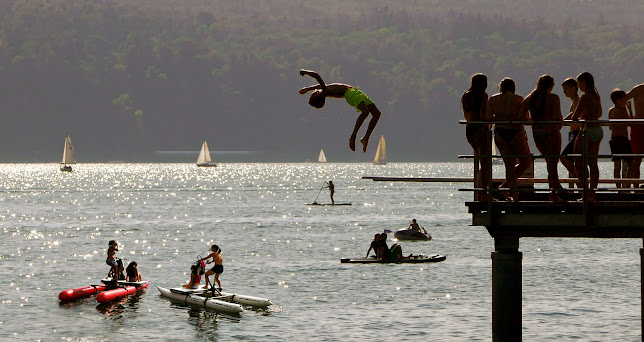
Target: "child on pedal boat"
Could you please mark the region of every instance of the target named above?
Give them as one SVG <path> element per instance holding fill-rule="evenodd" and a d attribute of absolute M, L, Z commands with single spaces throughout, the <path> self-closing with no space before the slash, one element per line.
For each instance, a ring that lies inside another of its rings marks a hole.
<path fill-rule="evenodd" d="M 220 291 L 222 288 L 221 283 L 219 279 L 220 275 L 224 272 L 223 263 L 223 257 L 221 253 L 221 249 L 216 245 L 212 245 L 211 248 L 212 253 L 198 261 L 203 261 L 212 258 L 212 260 L 206 262 L 209 264 L 214 262 L 216 264 L 212 268 L 205 273 L 206 279 L 206 287 L 209 287 L 210 283 L 209 278 L 210 275 L 215 274 L 215 281 L 217 284 Z"/>

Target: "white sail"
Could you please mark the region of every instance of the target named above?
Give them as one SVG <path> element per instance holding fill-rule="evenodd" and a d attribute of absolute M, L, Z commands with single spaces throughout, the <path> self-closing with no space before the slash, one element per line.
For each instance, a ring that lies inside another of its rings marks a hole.
<path fill-rule="evenodd" d="M 70 164 L 75 164 L 76 162 L 74 154 L 74 148 L 71 141 L 69 134 L 67 134 L 65 139 L 63 157 L 61 163 L 65 165 Z"/>
<path fill-rule="evenodd" d="M 381 136 L 375 156 L 374 160 L 374 164 L 378 164 L 382 165 L 386 164 L 386 144 L 384 136 Z"/>
<path fill-rule="evenodd" d="M 325 154 L 323 149 L 321 149 L 318 159 L 318 162 L 322 163 L 326 163 L 327 161 Z"/>
<path fill-rule="evenodd" d="M 201 150 L 198 157 L 197 162 L 196 161 L 197 166 L 204 166 L 208 167 L 213 166 L 217 166 L 216 164 L 212 162 L 208 145 L 206 141 L 204 141 L 202 145 Z"/>

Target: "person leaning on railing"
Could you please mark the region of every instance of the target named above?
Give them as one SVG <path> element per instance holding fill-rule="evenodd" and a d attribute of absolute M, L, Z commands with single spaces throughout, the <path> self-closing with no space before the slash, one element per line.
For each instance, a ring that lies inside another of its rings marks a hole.
<path fill-rule="evenodd" d="M 589 174 L 590 181 L 587 201 L 593 201 L 596 199 L 595 190 L 597 187 L 599 179 L 598 158 L 600 143 L 603 138 L 603 130 L 599 123 L 589 123 L 582 123 L 582 129 L 585 129 L 586 139 L 577 139 L 575 143 L 575 153 L 584 155 L 584 140 L 587 140 L 587 157 L 588 169 L 584 170 L 585 167 L 583 157 L 575 157 L 575 167 L 579 181 L 578 185 L 581 189 L 584 183 L 582 180 L 585 174 Z M 580 99 L 579 103 L 572 116 L 572 120 L 598 120 L 602 114 L 601 99 L 594 82 L 594 77 L 588 72 L 583 72 L 577 76 L 579 89 L 583 94 Z"/>
<path fill-rule="evenodd" d="M 487 188 L 489 183 L 491 158 L 489 158 L 491 152 L 489 138 L 489 124 L 475 123 L 477 124 L 467 124 L 466 129 L 466 137 L 468 142 L 474 150 L 475 162 L 477 159 L 480 166 L 475 182 L 475 188 Z M 472 75 L 470 88 L 462 95 L 461 104 L 464 116 L 467 122 L 478 121 L 483 121 L 488 98 L 486 91 L 487 85 L 487 77 L 483 74 L 479 74 Z M 475 201 L 486 201 L 490 198 L 487 193 L 482 191 L 476 191 L 474 197 Z"/>
<path fill-rule="evenodd" d="M 561 150 L 561 135 L 560 131 L 562 127 L 562 123 L 538 123 L 541 121 L 562 121 L 563 119 L 561 112 L 559 96 L 551 93 L 554 87 L 554 80 L 552 76 L 548 75 L 541 75 L 535 88 L 525 99 L 523 103 L 525 107 L 529 110 L 530 116 L 534 123 L 532 127 L 534 141 L 537 148 L 541 154 L 546 156 L 545 159 L 547 166 L 548 180 L 550 191 L 549 200 L 552 202 L 561 202 L 565 201 L 556 193 L 564 191 L 559 180 L 557 167 L 559 158 L 553 156 L 558 156 Z"/>
<path fill-rule="evenodd" d="M 632 118 L 636 119 L 644 119 L 644 84 L 639 84 L 626 93 L 625 98 L 626 102 L 633 98 L 634 113 Z M 631 148 L 633 154 L 644 154 L 644 124 L 633 124 L 631 127 Z M 640 177 L 640 166 L 642 161 L 642 157 L 635 157 L 632 162 L 631 166 L 633 171 L 629 177 L 639 179 Z"/>
<path fill-rule="evenodd" d="M 500 193 L 509 201 L 518 201 L 518 185 L 517 180 L 529 167 L 531 163 L 530 158 L 530 151 L 525 131 L 522 124 L 517 124 L 497 123 L 495 126 L 495 142 L 503 157 L 506 179 L 499 187 L 515 189 L 509 193 L 505 192 Z M 487 103 L 485 121 L 528 121 L 527 113 L 524 109 L 523 104 L 523 97 L 515 94 L 515 82 L 510 78 L 506 77 L 500 82 L 499 87 L 500 92 L 492 96 Z M 518 154 L 526 157 L 516 158 Z"/>

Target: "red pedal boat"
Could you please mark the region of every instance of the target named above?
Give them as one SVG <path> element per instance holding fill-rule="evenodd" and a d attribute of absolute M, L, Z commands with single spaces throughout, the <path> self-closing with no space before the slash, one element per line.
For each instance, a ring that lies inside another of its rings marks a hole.
<path fill-rule="evenodd" d="M 120 299 L 128 296 L 141 290 L 149 286 L 149 281 L 145 280 L 147 281 L 135 282 L 118 281 L 119 287 L 106 290 L 102 292 L 97 295 L 96 300 L 100 303 L 105 303 Z"/>
<path fill-rule="evenodd" d="M 108 288 L 104 283 L 100 285 L 91 285 L 72 289 L 66 290 L 59 293 L 59 300 L 64 301 L 68 301 L 75 300 L 80 298 L 87 297 L 105 290 Z"/>

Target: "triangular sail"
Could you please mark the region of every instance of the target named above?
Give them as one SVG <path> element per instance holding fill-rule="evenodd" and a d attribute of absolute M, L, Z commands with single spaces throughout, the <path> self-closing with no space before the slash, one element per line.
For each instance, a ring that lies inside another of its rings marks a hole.
<path fill-rule="evenodd" d="M 210 163 L 211 161 L 210 152 L 206 141 L 204 141 L 202 145 L 200 153 L 197 160 L 197 164 L 203 164 Z"/>
<path fill-rule="evenodd" d="M 376 164 L 386 164 L 386 144 L 384 136 L 381 136 L 376 153 L 374 160 L 375 165 Z"/>
<path fill-rule="evenodd" d="M 322 163 L 326 163 L 327 161 L 325 154 L 323 149 L 321 149 L 318 159 L 318 162 Z"/>
<path fill-rule="evenodd" d="M 67 134 L 65 140 L 63 156 L 61 163 L 66 165 L 69 164 L 75 164 L 76 162 L 74 154 L 74 149 L 69 134 Z"/>

